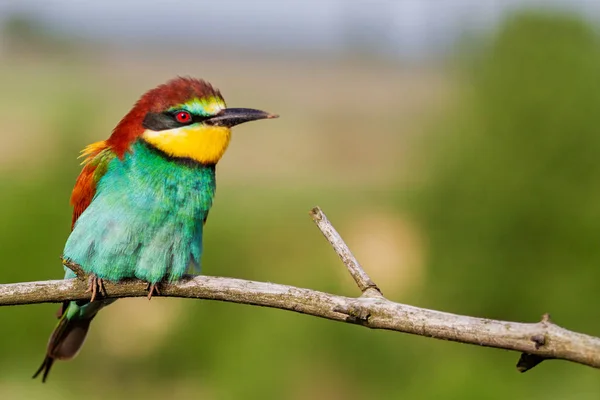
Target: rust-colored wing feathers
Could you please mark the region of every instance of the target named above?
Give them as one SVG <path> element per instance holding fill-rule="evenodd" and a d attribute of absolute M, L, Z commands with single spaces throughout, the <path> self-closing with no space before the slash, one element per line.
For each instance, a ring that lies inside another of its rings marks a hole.
<path fill-rule="evenodd" d="M 96 192 L 96 187 L 97 183 L 107 170 L 108 163 L 115 157 L 115 153 L 111 149 L 106 141 L 100 141 L 87 146 L 81 153 L 81 157 L 86 157 L 82 163 L 83 169 L 78 177 L 71 196 L 71 205 L 73 206 L 72 227 L 73 228 L 78 218 L 90 204 Z"/>

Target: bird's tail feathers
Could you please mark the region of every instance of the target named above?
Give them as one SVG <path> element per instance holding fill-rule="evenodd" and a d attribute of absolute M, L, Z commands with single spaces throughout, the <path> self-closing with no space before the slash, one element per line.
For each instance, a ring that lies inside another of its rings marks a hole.
<path fill-rule="evenodd" d="M 79 317 L 67 318 L 67 313 L 64 311 L 56 328 L 52 333 L 48 342 L 46 355 L 42 364 L 33 376 L 35 379 L 42 371 L 42 382 L 46 381 L 49 372 L 55 360 L 68 360 L 76 356 L 84 343 L 91 321 L 96 314 L 86 317 Z"/>

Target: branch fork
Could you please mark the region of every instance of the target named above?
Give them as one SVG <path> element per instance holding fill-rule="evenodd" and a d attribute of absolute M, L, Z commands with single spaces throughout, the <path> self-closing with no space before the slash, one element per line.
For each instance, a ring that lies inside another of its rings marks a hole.
<path fill-rule="evenodd" d="M 159 296 L 216 300 L 282 309 L 337 321 L 361 325 L 373 329 L 384 329 L 464 343 L 516 351 L 522 353 L 516 367 L 518 371 L 524 372 L 549 359 L 561 359 L 600 369 L 600 338 L 566 330 L 552 322 L 546 313 L 538 323 L 520 323 L 485 319 L 420 308 L 393 302 L 385 298 L 380 290 L 358 262 L 348 247 L 320 208 L 316 207 L 309 212 L 311 217 L 341 259 L 362 293 L 358 298 L 352 298 L 291 286 L 229 278 L 205 276 L 186 276 L 176 283 L 162 283 Z M 91 299 L 84 283 L 89 277 L 80 266 L 64 259 L 63 264 L 75 273 L 77 279 L 5 284 L 0 284 L 0 305 L 18 305 Z M 137 297 L 148 296 L 147 283 L 133 279 L 116 282 L 104 282 L 105 296 L 111 298 Z"/>

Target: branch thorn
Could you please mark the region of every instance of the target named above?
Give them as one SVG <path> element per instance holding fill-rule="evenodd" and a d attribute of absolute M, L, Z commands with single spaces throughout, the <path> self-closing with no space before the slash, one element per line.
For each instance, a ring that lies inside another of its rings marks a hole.
<path fill-rule="evenodd" d="M 62 263 L 65 266 L 74 272 L 78 279 L 81 280 L 85 281 L 86 279 L 86 274 L 81 267 L 77 264 L 65 258 L 61 257 Z"/>

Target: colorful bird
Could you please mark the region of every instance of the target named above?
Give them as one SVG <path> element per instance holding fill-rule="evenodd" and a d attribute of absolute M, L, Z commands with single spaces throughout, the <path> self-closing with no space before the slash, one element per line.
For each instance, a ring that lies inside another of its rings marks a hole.
<path fill-rule="evenodd" d="M 230 143 L 231 127 L 248 121 L 276 118 L 273 114 L 253 109 L 227 108 L 219 91 L 203 80 L 179 77 L 146 92 L 114 129 L 109 139 L 89 145 L 83 151 L 83 167 L 70 197 L 73 208 L 72 231 L 66 243 L 63 254 L 65 261 L 76 263 L 90 276 L 91 300 L 64 302 L 59 312 L 60 321 L 50 337 L 44 361 L 33 377 L 42 373 L 44 383 L 55 360 L 67 360 L 76 356 L 83 343 L 91 321 L 100 309 L 112 303 L 115 299 L 96 299 L 98 292 L 103 292 L 103 280 L 116 282 L 125 278 L 137 278 L 148 282 L 149 298 L 158 293 L 160 281 L 178 281 L 187 271 L 199 273 L 202 250 L 203 227 L 212 204 L 216 188 L 215 167 Z M 75 278 L 75 273 L 65 267 L 65 279 Z"/>

